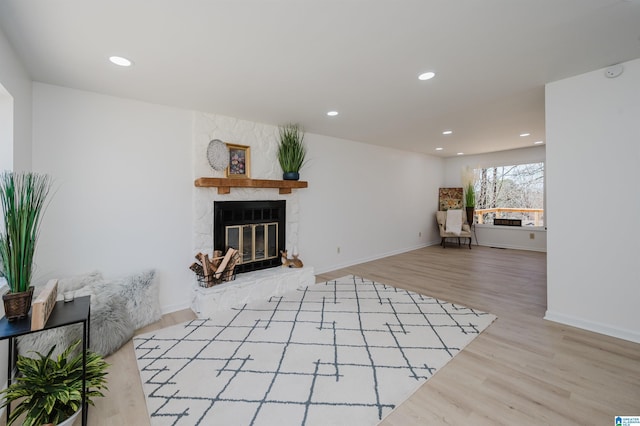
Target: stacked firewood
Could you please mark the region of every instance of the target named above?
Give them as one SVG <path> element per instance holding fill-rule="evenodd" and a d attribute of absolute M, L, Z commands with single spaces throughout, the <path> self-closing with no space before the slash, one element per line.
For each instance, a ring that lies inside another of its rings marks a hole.
<path fill-rule="evenodd" d="M 198 277 L 201 286 L 206 287 L 210 287 L 225 281 L 232 281 L 235 277 L 235 267 L 240 261 L 240 255 L 238 251 L 230 247 L 224 256 L 220 250 L 215 250 L 211 259 L 208 254 L 198 253 L 195 257 L 198 262 L 193 263 L 190 268 Z"/>

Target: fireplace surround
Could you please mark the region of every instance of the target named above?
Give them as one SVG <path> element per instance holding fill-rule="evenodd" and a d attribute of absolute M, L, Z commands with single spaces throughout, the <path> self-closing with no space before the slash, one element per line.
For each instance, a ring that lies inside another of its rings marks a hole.
<path fill-rule="evenodd" d="M 236 266 L 236 273 L 241 273 L 281 266 L 280 251 L 285 249 L 286 235 L 286 200 L 257 200 L 255 201 L 214 201 L 213 236 L 213 249 L 225 252 L 229 246 L 240 251 L 241 257 L 241 263 Z"/>

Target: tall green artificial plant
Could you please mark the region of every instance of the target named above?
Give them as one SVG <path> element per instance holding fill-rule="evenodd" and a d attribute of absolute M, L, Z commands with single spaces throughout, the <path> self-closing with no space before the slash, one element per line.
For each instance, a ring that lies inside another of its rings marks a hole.
<path fill-rule="evenodd" d="M 41 218 L 45 208 L 45 203 L 51 188 L 51 181 L 50 176 L 31 172 L 5 172 L 0 175 L 0 200 L 3 216 L 3 227 L 0 231 L 0 272 L 5 276 L 11 293 L 15 293 L 27 291 L 31 283 L 34 256 Z"/>
<path fill-rule="evenodd" d="M 470 208 L 475 208 L 475 188 L 474 184 L 476 180 L 475 172 L 474 168 L 470 166 L 467 166 L 462 169 L 461 178 L 464 187 L 465 205 Z"/>
<path fill-rule="evenodd" d="M 466 187 L 465 190 L 465 203 L 466 207 L 475 207 L 475 192 L 474 187 L 472 182 L 468 182 Z"/>

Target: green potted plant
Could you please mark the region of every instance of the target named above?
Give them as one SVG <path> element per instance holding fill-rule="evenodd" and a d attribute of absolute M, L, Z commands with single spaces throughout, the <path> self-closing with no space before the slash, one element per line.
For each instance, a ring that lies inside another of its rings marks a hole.
<path fill-rule="evenodd" d="M 33 267 L 33 261 L 39 229 L 40 222 L 45 206 L 45 202 L 51 187 L 51 180 L 49 176 L 31 172 L 16 173 L 12 172 L 4 172 L 0 177 L 0 201 L 5 225 L 0 230 L 0 269 L 6 280 L 10 290 L 3 295 L 6 316 L 10 321 L 27 316 L 30 308 L 33 291 L 31 284 L 31 278 Z"/>
<path fill-rule="evenodd" d="M 46 355 L 36 352 L 37 358 L 19 356 L 16 364 L 19 375 L 12 384 L 0 392 L 3 398 L 2 407 L 6 407 L 13 402 L 19 401 L 10 414 L 8 425 L 13 424 L 20 416 L 25 415 L 22 421 L 22 426 L 37 426 L 50 424 L 55 425 L 72 424 L 82 407 L 83 365 L 82 351 L 75 351 L 81 340 L 77 340 L 55 359 L 50 358 L 55 346 L 52 347 Z M 88 351 L 86 355 L 86 402 L 94 406 L 92 398 L 105 396 L 101 391 L 107 389 L 105 377 L 109 366 L 103 359 L 101 355 Z"/>
<path fill-rule="evenodd" d="M 473 182 L 469 181 L 465 189 L 465 202 L 467 219 L 468 225 L 472 225 L 474 221 L 475 199 L 475 191 L 474 187 Z"/>
<path fill-rule="evenodd" d="M 306 152 L 306 148 L 304 144 L 304 132 L 298 124 L 289 124 L 279 127 L 280 140 L 278 148 L 278 159 L 283 171 L 283 180 L 298 180 L 300 170 L 305 163 Z"/>

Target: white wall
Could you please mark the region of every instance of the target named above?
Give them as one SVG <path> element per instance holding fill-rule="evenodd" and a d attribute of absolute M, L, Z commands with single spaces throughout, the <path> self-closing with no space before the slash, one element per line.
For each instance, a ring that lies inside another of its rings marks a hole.
<path fill-rule="evenodd" d="M 463 187 L 462 174 L 467 167 L 474 168 L 479 168 L 495 166 L 501 166 L 539 162 L 544 162 L 546 158 L 545 145 L 478 155 L 451 157 L 445 160 L 445 187 Z M 526 227 L 495 227 L 491 225 L 477 225 L 475 232 L 479 244 L 484 246 L 539 251 L 546 251 L 547 239 L 546 231 L 540 228 L 530 229 Z M 545 219 L 548 213 L 545 209 Z M 534 238 L 530 239 L 532 233 Z"/>
<path fill-rule="evenodd" d="M 624 74 L 614 79 L 605 78 L 603 69 L 546 85 L 547 166 L 548 248 L 548 300 L 547 319 L 576 326 L 630 340 L 640 342 L 640 270 L 637 265 L 640 258 L 640 229 L 635 218 L 640 210 L 640 200 L 637 181 L 640 158 L 640 59 L 624 63 Z"/>
<path fill-rule="evenodd" d="M 13 99 L 13 124 L 12 128 L 13 138 L 13 146 L 11 151 L 13 170 L 31 170 L 31 131 L 32 119 L 31 114 L 32 108 L 31 79 L 0 28 L 0 83 Z M 9 150 L 1 149 L 0 155 L 6 155 Z M 7 164 L 8 160 L 2 159 L 0 164 Z"/>
<path fill-rule="evenodd" d="M 304 137 L 308 148 L 308 162 L 301 172 L 301 179 L 309 182 L 308 189 L 293 190 L 292 194 L 279 195 L 277 189 L 247 189 L 233 188 L 229 195 L 218 195 L 215 189 L 194 188 L 194 251 L 206 251 L 212 250 L 212 205 L 214 200 L 283 199 L 287 201 L 287 247 L 290 251 L 297 246 L 301 259 L 319 273 L 413 249 L 439 241 L 433 213 L 437 207 L 437 192 L 444 172 L 442 159 L 308 133 Z M 209 168 L 204 155 L 208 141 L 214 138 L 251 147 L 251 177 L 266 179 L 281 179 L 282 172 L 276 159 L 278 130 L 276 126 L 257 123 L 211 114 L 197 113 L 194 127 L 194 177 L 224 175 Z"/>
<path fill-rule="evenodd" d="M 195 113 L 38 83 L 34 83 L 34 169 L 55 176 L 57 190 L 44 217 L 37 256 L 36 280 L 43 282 L 48 279 L 100 269 L 108 276 L 120 275 L 151 267 L 158 269 L 161 282 L 161 303 L 165 312 L 188 307 L 193 275 L 188 269 L 198 238 L 194 238 L 192 223 L 199 216 L 194 210 L 194 195 L 215 191 L 193 187 L 193 180 L 203 169 L 204 141 L 216 137 L 231 142 L 259 146 L 264 138 L 270 148 L 277 133 L 277 127 L 207 114 Z M 296 190 L 284 199 L 299 199 L 298 250 L 302 259 L 320 272 L 413 249 L 438 241 L 433 213 L 437 208 L 437 191 L 444 175 L 443 159 L 317 135 L 307 134 L 310 162 L 302 172 L 302 179 L 309 181 L 309 189 Z M 275 151 L 253 151 L 252 172 L 255 177 L 279 178 Z M 280 198 L 275 189 L 275 194 L 259 194 L 257 198 Z"/>
<path fill-rule="evenodd" d="M 191 148 L 193 113 L 187 111 L 42 84 L 34 82 L 33 143 L 33 169 L 54 176 L 56 190 L 43 219 L 36 261 L 37 266 L 35 278 L 41 282 L 53 277 L 62 277 L 99 269 L 107 276 L 114 277 L 149 268 L 156 268 L 161 288 L 160 298 L 164 312 L 188 306 L 190 297 L 191 229 L 192 213 L 191 191 L 193 186 Z"/>
<path fill-rule="evenodd" d="M 443 159 L 344 140 L 311 134 L 306 137 L 309 162 L 301 172 L 302 180 L 309 180 L 309 189 L 300 190 L 300 218 L 299 245 L 300 257 L 314 266 L 319 273 L 405 251 L 439 242 L 434 213 L 437 209 L 438 193 L 444 172 Z"/>

